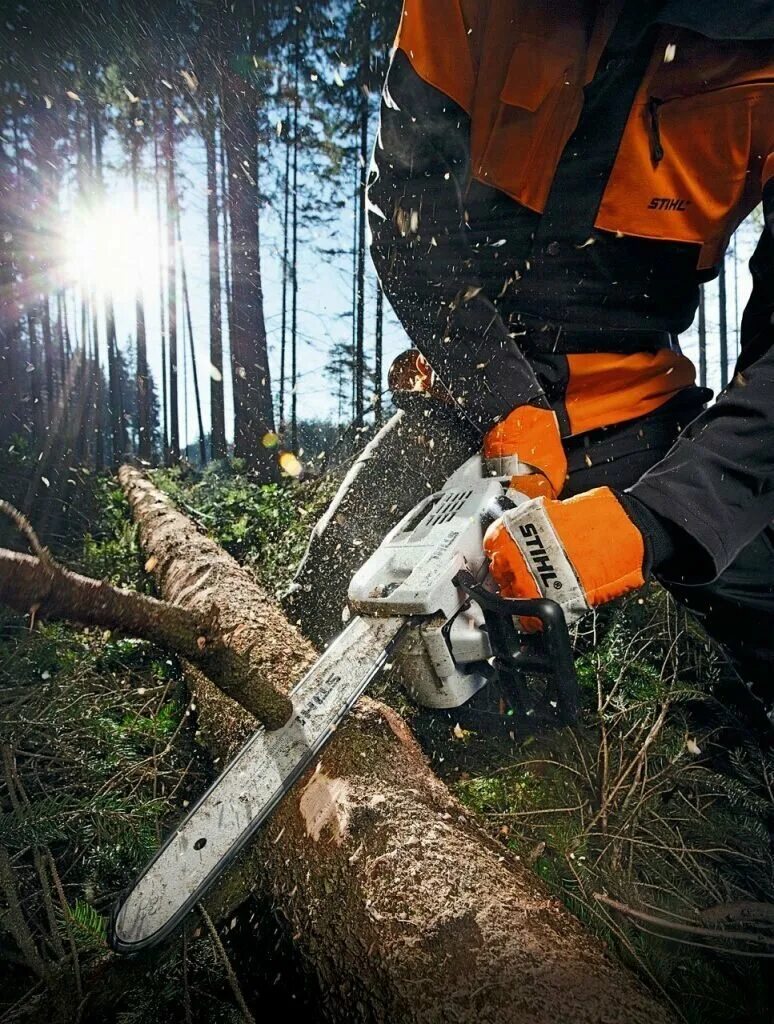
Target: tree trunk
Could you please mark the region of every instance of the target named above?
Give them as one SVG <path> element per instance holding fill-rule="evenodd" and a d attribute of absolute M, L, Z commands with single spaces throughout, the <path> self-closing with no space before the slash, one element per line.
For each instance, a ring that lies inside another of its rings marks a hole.
<path fill-rule="evenodd" d="M 192 383 L 194 391 L 195 405 L 199 435 L 199 446 L 200 464 L 202 468 L 206 466 L 207 460 L 206 441 L 204 427 L 195 348 L 190 299 L 179 212 L 178 210 L 177 231 L 177 239 L 179 251 L 183 302 L 186 320 L 190 350 Z M 187 411 L 187 400 L 185 406 Z"/>
<path fill-rule="evenodd" d="M 136 382 L 138 429 L 138 452 L 140 457 L 149 463 L 152 458 L 152 430 L 150 418 L 149 374 L 147 356 L 147 337 L 144 299 L 141 274 L 138 274 L 135 302 L 136 337 Z M 142 138 L 139 126 L 134 123 L 140 112 L 139 106 L 133 104 L 129 128 L 131 135 L 131 166 L 134 212 L 136 218 L 140 217 L 139 198 L 139 169 Z"/>
<path fill-rule="evenodd" d="M 290 188 L 290 107 L 287 101 L 283 128 L 284 134 L 285 153 L 283 185 L 283 244 L 282 267 L 282 301 L 281 324 L 279 400 L 279 412 L 278 429 L 283 435 L 285 430 L 285 393 L 286 371 L 287 323 L 287 297 L 289 273 L 289 230 Z"/>
<path fill-rule="evenodd" d="M 199 665 L 222 690 L 229 693 L 271 728 L 285 723 L 291 709 L 289 700 L 265 681 L 273 674 L 285 678 L 293 672 L 296 662 L 293 653 L 259 646 L 267 617 L 261 617 L 251 624 L 228 609 L 221 610 L 209 582 L 242 570 L 220 547 L 200 536 L 200 556 L 206 563 L 192 559 L 188 582 L 195 581 L 196 592 L 185 604 L 158 600 L 71 572 L 54 560 L 32 532 L 28 522 L 12 507 L 0 499 L 0 512 L 12 519 L 32 541 L 37 558 L 0 548 L 0 602 L 35 618 L 68 619 L 82 624 L 113 627 L 164 646 Z M 167 498 L 150 485 L 138 470 L 123 466 L 119 476 L 134 505 L 152 517 L 157 536 L 162 537 L 162 546 L 150 557 L 149 570 L 164 559 L 174 558 L 180 543 L 187 544 L 194 526 L 174 510 Z"/>
<path fill-rule="evenodd" d="M 383 418 L 383 325 L 384 321 L 383 308 L 384 295 L 381 283 L 377 278 L 376 287 L 376 316 L 375 339 L 374 376 L 374 401 L 375 421 L 377 425 L 381 425 Z"/>
<path fill-rule="evenodd" d="M 292 238 L 291 261 L 291 379 L 291 449 L 298 451 L 298 408 L 297 404 L 298 390 L 298 167 L 299 145 L 300 81 L 300 32 L 298 10 L 295 19 L 293 106 L 293 148 L 292 171 Z"/>
<path fill-rule="evenodd" d="M 364 51 L 361 63 L 359 99 L 359 141 L 358 154 L 359 174 L 357 200 L 357 220 L 358 224 L 357 247 L 357 298 L 356 321 L 355 376 L 355 423 L 362 426 L 365 410 L 365 391 L 364 387 L 366 372 L 364 338 L 365 314 L 366 214 L 365 204 L 368 167 L 368 157 L 367 153 L 369 102 L 367 89 L 369 52 L 370 39 L 364 38 Z M 370 24 L 365 17 L 366 24 Z"/>
<path fill-rule="evenodd" d="M 209 263 L 210 331 L 210 394 L 211 416 L 211 455 L 214 460 L 225 458 L 227 453 L 225 427 L 221 294 L 220 249 L 218 222 L 218 193 L 215 127 L 216 122 L 214 97 L 208 92 L 206 114 L 203 124 L 206 155 L 208 244 Z"/>
<path fill-rule="evenodd" d="M 22 425 L 22 412 L 21 405 L 23 374 L 23 364 L 20 351 L 19 306 L 17 291 L 16 258 L 15 247 L 16 216 L 12 211 L 12 200 L 15 185 L 12 162 L 4 147 L 0 145 L 0 195 L 7 198 L 0 206 L 0 443 L 5 444 L 12 435 L 20 430 Z"/>
<path fill-rule="evenodd" d="M 267 480 L 273 477 L 274 462 L 270 451 L 263 443 L 263 438 L 274 430 L 267 339 L 264 317 L 259 241 L 259 208 L 256 109 L 256 97 L 251 85 L 235 76 L 224 82 L 223 100 L 224 108 L 223 120 L 229 176 L 229 199 L 233 313 L 231 341 L 234 366 L 235 454 Z"/>
<path fill-rule="evenodd" d="M 166 237 L 167 277 L 167 315 L 169 362 L 169 416 L 170 426 L 169 459 L 173 464 L 180 460 L 179 404 L 178 391 L 178 345 L 177 322 L 177 286 L 175 229 L 177 216 L 177 194 L 175 168 L 174 125 L 174 108 L 171 94 L 166 97 L 166 121 L 163 139 L 166 170 L 166 213 L 167 233 Z"/>
<path fill-rule="evenodd" d="M 157 248 L 158 254 L 158 294 L 160 325 L 161 389 L 162 420 L 161 427 L 161 462 L 166 465 L 168 461 L 169 443 L 169 414 L 167 372 L 167 340 L 165 310 L 163 237 L 161 203 L 161 176 L 158 141 L 158 137 L 163 129 L 159 123 L 154 132 L 154 152 Z"/>
<path fill-rule="evenodd" d="M 222 918 L 257 886 L 287 922 L 296 948 L 314 968 L 324 994 L 322 1008 L 329 1019 L 410 1024 L 450 1021 L 507 1024 L 639 1024 L 665 1024 L 673 1019 L 628 971 L 611 961 L 601 947 L 525 866 L 472 822 L 468 814 L 432 772 L 402 719 L 385 706 L 365 698 L 329 743 L 318 764 L 293 789 L 237 865 L 225 877 L 207 902 Z M 213 601 L 232 624 L 262 648 L 266 677 L 289 689 L 315 652 L 244 570 L 202 535 L 137 471 L 124 466 L 119 476 L 140 527 L 140 541 L 148 555 L 159 558 L 154 572 L 164 597 L 193 612 Z M 199 724 L 214 752 L 225 758 L 253 727 L 249 716 L 191 667 L 200 713 Z"/>
<path fill-rule="evenodd" d="M 118 346 L 113 296 L 107 288 L 104 294 L 106 339 L 107 347 L 109 407 L 113 463 L 115 467 L 126 454 L 127 438 L 120 373 Z M 105 194 L 103 160 L 103 128 L 96 109 L 96 104 L 92 105 L 92 112 L 95 152 L 95 168 L 98 193 L 102 198 Z"/>
<path fill-rule="evenodd" d="M 719 316 L 719 347 L 720 369 L 720 387 L 724 389 L 728 382 L 728 343 L 727 320 L 727 297 L 725 253 L 721 258 L 718 282 Z"/>

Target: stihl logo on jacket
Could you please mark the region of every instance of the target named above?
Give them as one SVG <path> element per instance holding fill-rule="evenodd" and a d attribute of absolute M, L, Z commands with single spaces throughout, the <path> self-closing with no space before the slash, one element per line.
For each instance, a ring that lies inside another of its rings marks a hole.
<path fill-rule="evenodd" d="M 691 204 L 691 200 L 665 197 L 654 197 L 649 201 L 648 208 L 661 211 L 685 211 Z"/>
<path fill-rule="evenodd" d="M 544 586 L 548 586 L 550 582 L 557 579 L 557 574 L 546 551 L 537 528 L 534 523 L 526 523 L 520 526 L 520 531 L 524 539 L 524 548 L 529 556 L 533 566 Z M 561 582 L 557 585 L 561 587 Z"/>

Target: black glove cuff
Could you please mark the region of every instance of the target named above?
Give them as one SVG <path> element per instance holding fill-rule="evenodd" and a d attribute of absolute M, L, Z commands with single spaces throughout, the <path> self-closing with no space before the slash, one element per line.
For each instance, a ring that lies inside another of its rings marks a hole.
<path fill-rule="evenodd" d="M 616 496 L 626 512 L 642 534 L 645 542 L 646 557 L 643 571 L 646 578 L 652 573 L 657 573 L 664 566 L 671 561 L 678 549 L 680 528 L 659 516 L 631 494 L 615 491 Z"/>

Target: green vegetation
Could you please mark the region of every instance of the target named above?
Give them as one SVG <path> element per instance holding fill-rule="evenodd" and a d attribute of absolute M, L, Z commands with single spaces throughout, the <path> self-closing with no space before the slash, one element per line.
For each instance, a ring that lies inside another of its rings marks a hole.
<path fill-rule="evenodd" d="M 19 914 L 0 914 L 0 953 L 4 962 L 0 1015 L 6 1021 L 43 1019 L 52 1013 L 48 1000 L 35 1009 L 41 990 L 29 961 L 48 979 L 48 990 L 55 992 L 55 1020 L 120 1020 L 122 1024 L 156 1024 L 160 1020 L 239 1022 L 222 961 L 210 942 L 169 945 L 148 964 L 130 968 L 110 955 L 105 940 L 107 917 L 120 891 L 155 849 L 160 838 L 211 778 L 211 766 L 196 742 L 196 725 L 176 659 L 147 643 L 96 629 L 83 630 L 59 623 L 38 623 L 31 631 L 29 619 L 0 612 L 0 905 L 20 907 Z M 113 481 L 96 478 L 83 498 L 82 507 L 99 509 L 79 550 L 73 536 L 60 536 L 57 551 L 84 572 L 147 591 L 151 589 L 124 498 Z M 106 1017 L 98 1007 L 101 992 L 114 984 L 125 988 L 120 1015 Z M 133 970 L 131 985 L 121 978 L 125 970 Z"/>
<path fill-rule="evenodd" d="M 251 566 L 268 591 L 278 594 L 288 585 L 305 546 L 309 531 L 322 513 L 335 492 L 337 481 L 329 476 L 299 484 L 288 480 L 278 484 L 260 485 L 246 472 L 240 460 L 210 464 L 202 474 L 195 474 L 181 468 L 157 471 L 154 475 L 154 482 L 172 497 L 180 508 L 242 564 Z"/>

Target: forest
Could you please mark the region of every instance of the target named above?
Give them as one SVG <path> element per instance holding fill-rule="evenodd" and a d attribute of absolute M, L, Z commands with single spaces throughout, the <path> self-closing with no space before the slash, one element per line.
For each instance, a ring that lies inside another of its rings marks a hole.
<path fill-rule="evenodd" d="M 367 181 L 378 125 L 380 95 L 401 10 L 400 0 L 33 0 L 1 0 L 0 29 L 0 1022 L 250 1022 L 288 1012 L 315 1022 L 669 1022 L 738 1024 L 771 1020 L 774 943 L 774 758 L 733 700 L 724 657 L 691 617 L 656 585 L 583 623 L 572 637 L 582 710 L 574 726 L 558 729 L 490 728 L 462 712 L 433 713 L 413 700 L 391 659 L 309 771 L 176 932 L 148 952 L 125 958 L 110 948 L 111 912 L 134 877 L 257 727 L 282 724 L 292 690 L 329 638 L 325 588 L 310 612 L 292 584 L 318 519 L 356 517 L 386 533 L 389 486 L 368 464 L 375 445 L 404 445 L 387 386 L 388 365 L 410 343 L 382 291 L 369 254 Z M 684 340 L 702 385 L 724 387 L 732 377 L 749 283 L 745 268 L 763 217 L 758 209 L 737 229 L 717 280 L 703 286 L 696 322 Z M 343 480 L 358 474 L 369 481 L 377 509 L 330 505 Z M 429 422 L 421 439 L 426 458 L 437 442 Z"/>

